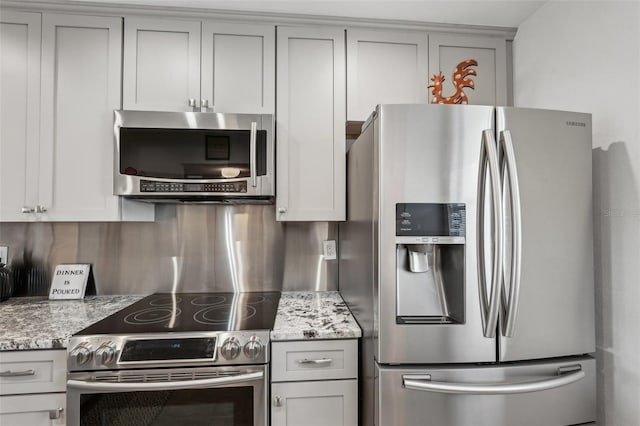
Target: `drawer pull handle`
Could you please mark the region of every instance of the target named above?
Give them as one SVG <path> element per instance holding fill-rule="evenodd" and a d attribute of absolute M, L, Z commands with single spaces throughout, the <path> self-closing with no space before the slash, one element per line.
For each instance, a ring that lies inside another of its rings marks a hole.
<path fill-rule="evenodd" d="M 330 358 L 322 358 L 320 359 L 300 359 L 296 361 L 300 364 L 313 364 L 317 365 L 322 364 L 331 364 L 334 360 Z"/>
<path fill-rule="evenodd" d="M 56 408 L 58 409 L 50 410 L 49 411 L 49 419 L 52 420 L 60 419 L 63 411 L 65 410 L 62 408 Z"/>
<path fill-rule="evenodd" d="M 35 370 L 31 369 L 30 370 L 20 371 L 13 371 L 9 370 L 1 372 L 0 373 L 0 377 L 13 377 L 28 376 L 32 376 L 36 374 Z"/>

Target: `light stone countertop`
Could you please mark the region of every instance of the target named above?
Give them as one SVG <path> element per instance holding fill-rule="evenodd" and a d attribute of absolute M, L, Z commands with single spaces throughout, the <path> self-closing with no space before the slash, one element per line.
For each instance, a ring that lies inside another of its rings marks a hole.
<path fill-rule="evenodd" d="M 88 296 L 82 300 L 49 300 L 45 297 L 15 297 L 0 303 L 0 351 L 47 349 L 65 349 L 71 335 L 143 298 L 143 295 L 104 295 L 102 296 Z M 271 339 L 275 341 L 321 339 L 344 339 L 361 337 L 361 331 L 337 290 L 327 292 L 282 292 Z"/>
<path fill-rule="evenodd" d="M 282 292 L 275 322 L 271 335 L 272 341 L 323 339 L 344 339 L 361 337 L 361 331 L 354 318 L 337 290 L 326 292 Z"/>
<path fill-rule="evenodd" d="M 14 297 L 0 303 L 0 351 L 42 349 L 65 349 L 71 335 L 141 299 L 143 295 L 127 295 L 125 296 L 89 296 L 81 300 L 50 300 L 46 297 Z"/>

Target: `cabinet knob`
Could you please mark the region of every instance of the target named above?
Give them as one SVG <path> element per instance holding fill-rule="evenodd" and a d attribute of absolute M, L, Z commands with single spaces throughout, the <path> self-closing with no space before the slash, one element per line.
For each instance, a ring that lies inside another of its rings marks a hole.
<path fill-rule="evenodd" d="M 37 213 L 44 213 L 48 210 L 47 209 L 46 207 L 41 205 L 37 205 L 35 211 Z"/>
<path fill-rule="evenodd" d="M 278 213 L 283 214 L 287 212 L 287 209 L 285 207 L 281 207 L 279 208 L 278 209 Z"/>
<path fill-rule="evenodd" d="M 24 206 L 23 208 L 22 206 L 21 212 L 26 214 L 35 212 L 35 209 L 31 207 Z"/>
<path fill-rule="evenodd" d="M 282 405 L 282 398 L 278 396 L 275 396 L 273 399 L 273 405 L 276 407 L 281 407 Z"/>
<path fill-rule="evenodd" d="M 194 99 L 189 99 L 188 102 L 188 106 L 194 108 L 196 108 L 197 104 L 196 105 L 196 100 Z"/>

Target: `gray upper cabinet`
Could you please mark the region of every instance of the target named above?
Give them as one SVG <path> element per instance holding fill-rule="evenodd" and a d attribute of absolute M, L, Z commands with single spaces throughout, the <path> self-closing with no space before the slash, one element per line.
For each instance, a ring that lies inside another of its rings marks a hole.
<path fill-rule="evenodd" d="M 153 220 L 153 206 L 127 202 L 113 195 L 113 111 L 121 106 L 121 46 L 122 18 L 79 15 L 14 13 L 3 12 L 1 57 L 2 67 L 2 138 L 0 142 L 2 170 L 0 219 L 4 221 L 94 221 Z"/>
<path fill-rule="evenodd" d="M 273 114 L 275 105 L 275 29 L 273 25 L 225 23 L 204 21 L 202 33 L 202 63 L 201 90 L 203 99 L 209 99 L 216 112 Z"/>
<path fill-rule="evenodd" d="M 429 101 L 428 80 L 428 34 L 424 32 L 354 29 L 347 29 L 347 119 L 351 121 L 365 121 L 378 103 L 425 103 Z"/>
<path fill-rule="evenodd" d="M 452 74 L 457 65 L 464 60 L 473 59 L 479 64 L 474 68 L 477 74 L 471 77 L 474 82 L 475 89 L 468 88 L 464 89 L 469 104 L 490 105 L 507 105 L 507 75 L 506 42 L 505 37 L 476 35 L 463 35 L 439 33 L 429 33 L 429 77 L 441 72 L 445 78 L 442 92 L 443 96 L 451 96 L 455 91 L 452 81 Z"/>
<path fill-rule="evenodd" d="M 276 219 L 284 221 L 339 221 L 345 219 L 346 203 L 345 187 L 346 163 L 345 132 L 345 104 L 346 90 L 344 29 L 331 27 L 277 27 L 277 117 L 276 126 L 277 148 L 277 168 Z"/>
<path fill-rule="evenodd" d="M 197 21 L 181 21 L 177 20 L 125 17 L 124 44 L 123 103 L 123 109 L 185 111 L 191 110 L 188 99 L 200 100 L 200 57 L 201 23 Z"/>
<path fill-rule="evenodd" d="M 0 221 L 23 221 L 35 217 L 28 210 L 35 207 L 38 202 L 38 167 L 39 133 L 41 18 L 40 13 L 27 13 L 8 11 L 2 11 L 0 18 L 0 124 L 0 201 Z"/>
<path fill-rule="evenodd" d="M 125 17 L 123 109 L 177 111 L 190 111 L 194 109 L 189 100 L 193 100 L 198 108 L 207 106 L 209 111 L 243 113 L 274 113 L 275 100 L 275 27 L 271 25 L 151 18 Z"/>

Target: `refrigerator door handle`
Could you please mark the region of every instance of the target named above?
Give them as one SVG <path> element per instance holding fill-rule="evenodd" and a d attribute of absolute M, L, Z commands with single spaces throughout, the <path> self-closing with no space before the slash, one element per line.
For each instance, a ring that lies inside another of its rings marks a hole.
<path fill-rule="evenodd" d="M 402 375 L 403 388 L 414 390 L 452 394 L 495 395 L 515 394 L 535 392 L 543 391 L 565 386 L 580 380 L 586 376 L 585 372 L 580 368 L 564 375 L 560 370 L 557 375 L 534 381 L 497 383 L 493 384 L 479 383 L 443 382 L 438 382 L 432 381 L 430 375 Z"/>
<path fill-rule="evenodd" d="M 510 279 L 508 299 L 506 288 L 502 291 L 505 316 L 503 324 L 502 335 L 505 337 L 512 337 L 514 333 L 518 309 L 521 277 L 522 239 L 520 194 L 515 156 L 511 134 L 509 130 L 500 131 L 500 149 L 503 160 L 502 175 L 508 180 L 510 191 L 511 239 Z"/>
<path fill-rule="evenodd" d="M 500 302 L 503 272 L 503 228 L 502 201 L 499 163 L 496 143 L 493 129 L 483 131 L 482 137 L 478 183 L 477 230 L 478 276 L 481 316 L 484 336 L 490 338 L 495 337 L 496 328 L 500 306 Z M 485 274 L 485 269 L 486 256 L 484 248 L 485 243 L 484 222 L 485 190 L 487 171 L 487 163 L 489 167 L 490 182 L 491 186 L 493 246 L 493 266 L 491 274 L 491 284 L 489 301 L 487 301 L 487 286 Z"/>

